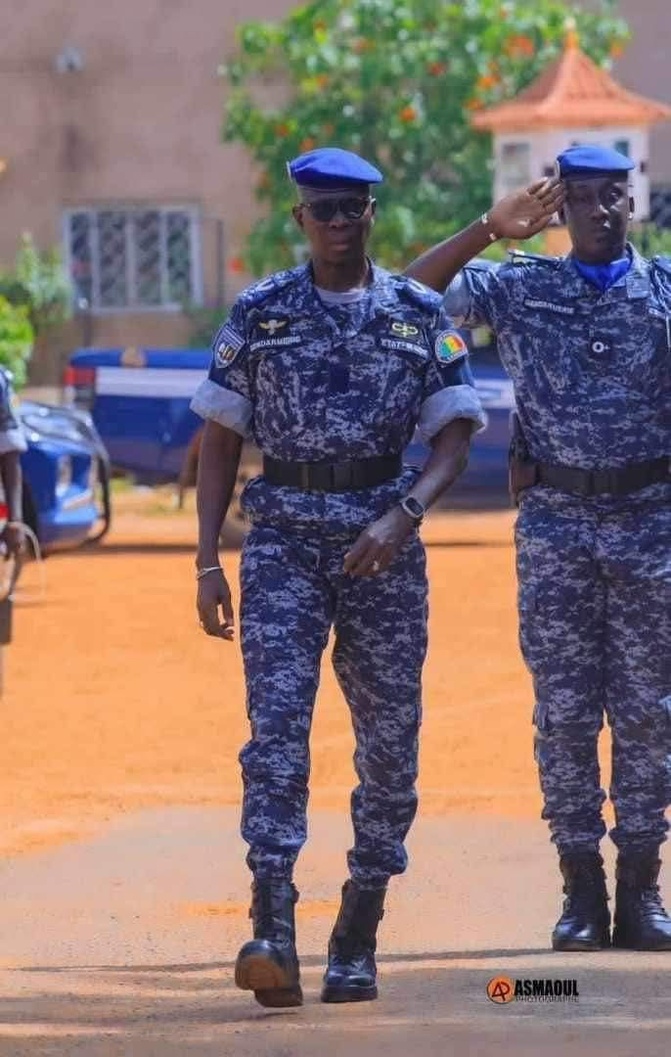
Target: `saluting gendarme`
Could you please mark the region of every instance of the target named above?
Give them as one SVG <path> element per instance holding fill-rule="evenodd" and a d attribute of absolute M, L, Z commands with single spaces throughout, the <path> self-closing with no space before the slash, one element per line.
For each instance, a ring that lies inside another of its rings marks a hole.
<path fill-rule="evenodd" d="M 502 361 L 513 380 L 518 414 L 512 481 L 520 509 L 516 527 L 521 645 L 535 685 L 535 748 L 547 821 L 559 853 L 566 900 L 551 940 L 557 950 L 592 950 L 613 945 L 627 949 L 671 950 L 671 922 L 662 905 L 657 881 L 671 790 L 671 260 L 644 260 L 625 239 L 632 204 L 626 182 L 633 162 L 612 149 L 587 145 L 571 147 L 558 157 L 559 179 L 537 184 L 498 203 L 488 214 L 414 263 L 408 272 L 440 290 L 492 239 L 532 233 L 520 225 L 553 203 L 563 208 L 573 252 L 561 259 L 518 256 L 494 271 L 467 265 L 446 290 L 445 307 L 465 326 L 489 325 L 496 332 Z M 618 849 L 614 930 L 611 938 L 605 876 L 599 846 L 606 830 L 596 742 L 606 715 L 613 737 L 611 796 L 617 822 L 610 834 Z"/>
<path fill-rule="evenodd" d="M 241 636 L 252 737 L 241 752 L 244 791 L 242 833 L 249 846 L 254 937 L 237 955 L 236 982 L 266 1006 L 292 1006 L 302 1002 L 295 940 L 293 867 L 306 837 L 310 727 L 321 659 L 331 627 L 336 631 L 333 664 L 353 718 L 358 784 L 351 797 L 354 840 L 341 907 L 331 935 L 322 999 L 332 1003 L 376 998 L 376 935 L 389 877 L 406 869 L 404 840 L 415 815 L 421 674 L 426 650 L 427 591 L 424 550 L 418 532 L 425 510 L 465 467 L 471 433 L 485 424 L 468 366 L 465 345 L 433 291 L 374 266 L 364 252 L 377 206 L 369 190 L 383 178 L 377 169 L 349 152 L 330 147 L 303 155 L 289 166 L 300 198 L 292 213 L 310 243 L 310 263 L 269 277 L 243 293 L 216 338 L 212 367 L 191 405 L 206 421 L 199 466 L 198 610 L 206 633 L 230 639 L 234 615 L 216 544 L 234 485 L 243 436 L 252 436 L 263 454 L 263 474 L 247 485 L 241 502 L 253 525 L 244 543 L 241 567 Z M 422 474 L 402 467 L 401 456 L 416 427 L 433 451 Z"/>

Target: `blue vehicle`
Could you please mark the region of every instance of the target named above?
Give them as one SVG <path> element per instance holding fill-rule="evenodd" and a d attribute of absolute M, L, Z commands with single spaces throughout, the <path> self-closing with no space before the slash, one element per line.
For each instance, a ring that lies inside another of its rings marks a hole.
<path fill-rule="evenodd" d="M 102 538 L 110 526 L 109 460 L 104 446 L 89 415 L 77 410 L 43 404 L 26 400 L 19 403 L 15 412 L 25 434 L 28 449 L 21 455 L 23 478 L 23 519 L 36 535 L 42 553 L 48 553 Z"/>
<path fill-rule="evenodd" d="M 107 449 L 113 470 L 131 474 L 141 484 L 176 483 L 180 493 L 194 482 L 202 420 L 189 409 L 189 400 L 211 364 L 209 349 L 81 349 L 72 356 L 65 378 L 65 402 L 89 413 Z M 486 430 L 474 438 L 468 468 L 449 492 L 449 504 L 499 505 L 507 500 L 507 457 L 510 413 L 513 406 L 512 384 L 500 364 L 493 335 L 485 328 L 463 334 L 472 352 L 471 361 L 481 399 L 490 419 Z M 252 446 L 247 445 L 243 456 L 240 484 L 258 470 L 259 460 Z M 406 462 L 421 465 L 427 456 L 427 448 L 415 441 L 406 450 Z"/>
<path fill-rule="evenodd" d="M 80 350 L 71 357 L 64 379 L 64 403 L 89 414 L 108 452 L 113 471 L 131 474 L 139 484 L 154 485 L 180 481 L 196 450 L 203 421 L 188 408 L 192 395 L 209 368 L 211 352 L 203 349 L 92 349 Z"/>
<path fill-rule="evenodd" d="M 473 439 L 467 468 L 443 499 L 446 506 L 500 506 L 509 502 L 508 485 L 508 450 L 510 438 L 510 418 L 514 405 L 513 385 L 500 363 L 494 336 L 488 328 L 483 327 L 470 331 L 461 331 L 471 353 L 470 361 L 479 395 L 488 417 L 487 428 Z M 421 466 L 428 456 L 428 450 L 421 442 L 413 441 L 406 450 L 405 462 Z"/>

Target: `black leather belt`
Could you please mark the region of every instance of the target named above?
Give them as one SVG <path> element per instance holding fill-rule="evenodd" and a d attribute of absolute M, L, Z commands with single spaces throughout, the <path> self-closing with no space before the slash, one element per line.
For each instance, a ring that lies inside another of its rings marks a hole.
<path fill-rule="evenodd" d="M 671 458 L 665 457 L 615 468 L 595 470 L 591 471 L 574 467 L 541 463 L 537 464 L 537 482 L 562 491 L 588 496 L 607 494 L 622 495 L 633 492 L 655 483 L 671 481 Z"/>
<path fill-rule="evenodd" d="M 267 455 L 263 456 L 263 475 L 270 484 L 292 487 L 307 491 L 337 492 L 363 489 L 375 486 L 398 476 L 402 469 L 402 461 L 400 453 L 358 460 L 335 462 L 298 462 L 277 460 Z"/>

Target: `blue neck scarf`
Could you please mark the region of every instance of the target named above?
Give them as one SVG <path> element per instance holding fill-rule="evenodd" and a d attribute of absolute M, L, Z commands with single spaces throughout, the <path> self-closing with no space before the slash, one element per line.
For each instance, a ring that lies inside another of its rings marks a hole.
<path fill-rule="evenodd" d="M 603 293 L 613 285 L 630 270 L 632 264 L 631 255 L 627 254 L 623 257 L 605 264 L 588 264 L 573 257 L 573 264 L 580 275 Z"/>

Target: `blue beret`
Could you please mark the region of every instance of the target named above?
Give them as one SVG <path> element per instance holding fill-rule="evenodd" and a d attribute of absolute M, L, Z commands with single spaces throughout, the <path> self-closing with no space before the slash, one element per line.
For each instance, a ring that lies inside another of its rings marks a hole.
<path fill-rule="evenodd" d="M 382 182 L 383 177 L 380 171 L 369 163 L 352 152 L 333 147 L 315 149 L 301 155 L 287 164 L 289 175 L 297 185 L 325 190 L 350 184 L 376 184 Z"/>
<path fill-rule="evenodd" d="M 559 175 L 563 178 L 584 178 L 614 175 L 624 178 L 628 172 L 635 167 L 635 163 L 628 157 L 612 148 L 595 145 L 577 145 L 569 148 L 558 155 L 557 160 Z"/>

